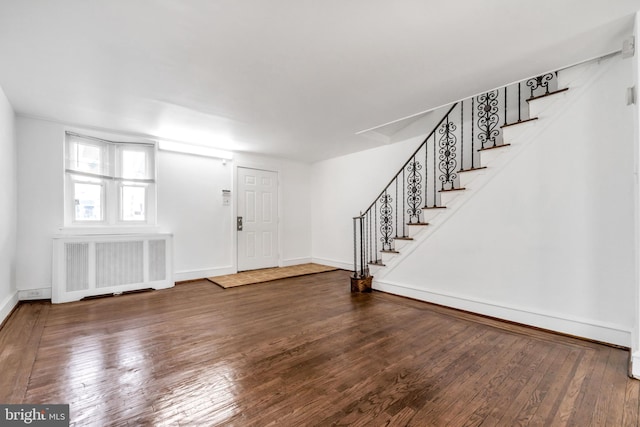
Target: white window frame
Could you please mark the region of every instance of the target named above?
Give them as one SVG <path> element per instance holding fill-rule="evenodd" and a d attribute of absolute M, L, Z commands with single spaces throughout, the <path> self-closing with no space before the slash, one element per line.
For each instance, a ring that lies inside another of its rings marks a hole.
<path fill-rule="evenodd" d="M 64 209 L 65 229 L 81 229 L 86 228 L 92 230 L 103 228 L 113 231 L 114 228 L 131 229 L 148 229 L 157 225 L 156 205 L 157 195 L 156 177 L 157 151 L 157 144 L 153 142 L 117 142 L 67 131 L 64 144 L 65 156 L 64 178 L 65 182 L 64 191 Z M 103 187 L 101 205 L 102 221 L 77 219 L 75 213 L 75 191 L 74 184 L 79 182 L 98 183 Z M 73 170 L 74 154 L 70 149 L 72 144 L 77 143 L 80 138 L 80 143 L 99 146 L 103 149 L 103 174 L 96 174 Z M 123 220 L 122 191 L 123 186 L 139 186 L 145 188 L 145 220 Z M 121 173 L 123 155 L 124 151 L 142 151 L 146 153 L 145 159 L 147 171 L 150 175 L 146 178 L 123 178 Z"/>

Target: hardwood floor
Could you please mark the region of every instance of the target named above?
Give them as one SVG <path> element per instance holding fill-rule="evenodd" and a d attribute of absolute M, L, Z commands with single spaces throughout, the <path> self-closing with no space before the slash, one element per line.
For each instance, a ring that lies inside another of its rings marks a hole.
<path fill-rule="evenodd" d="M 440 426 L 586 425 L 638 426 L 640 382 L 627 378 L 627 351 L 488 319 L 382 293 L 350 294 L 348 272 L 338 271 L 225 290 L 206 281 L 189 283 L 167 290 L 58 305 L 41 302 L 21 304 L 0 332 L 0 403 L 70 403 L 72 426 L 170 425 L 225 426 L 383 425 Z"/>

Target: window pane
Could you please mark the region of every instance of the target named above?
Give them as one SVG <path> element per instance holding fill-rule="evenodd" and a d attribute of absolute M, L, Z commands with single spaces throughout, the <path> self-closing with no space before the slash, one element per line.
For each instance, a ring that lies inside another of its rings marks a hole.
<path fill-rule="evenodd" d="M 74 144 L 75 150 L 74 163 L 72 166 L 73 170 L 99 174 L 103 174 L 102 160 L 102 148 L 96 145 L 76 143 Z"/>
<path fill-rule="evenodd" d="M 138 186 L 121 186 L 121 203 L 122 221 L 145 221 L 146 190 L 146 187 Z"/>
<path fill-rule="evenodd" d="M 122 178 L 135 179 L 146 179 L 147 175 L 146 152 L 135 150 L 122 150 Z"/>
<path fill-rule="evenodd" d="M 102 221 L 102 194 L 103 188 L 101 184 L 85 183 L 81 183 L 75 182 L 74 187 L 75 221 Z"/>

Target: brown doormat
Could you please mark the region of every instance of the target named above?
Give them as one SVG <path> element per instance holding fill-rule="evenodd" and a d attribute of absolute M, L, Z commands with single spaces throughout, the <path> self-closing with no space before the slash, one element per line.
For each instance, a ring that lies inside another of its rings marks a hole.
<path fill-rule="evenodd" d="M 339 268 L 318 264 L 309 263 L 286 267 L 279 267 L 262 269 L 242 272 L 235 274 L 225 275 L 206 278 L 210 281 L 226 289 L 228 288 L 266 282 L 286 278 L 331 271 L 339 270 Z"/>

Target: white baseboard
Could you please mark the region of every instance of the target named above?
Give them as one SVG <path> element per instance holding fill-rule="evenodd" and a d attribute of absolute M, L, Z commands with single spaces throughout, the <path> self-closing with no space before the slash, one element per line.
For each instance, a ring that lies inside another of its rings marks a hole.
<path fill-rule="evenodd" d="M 307 264 L 312 262 L 312 258 L 310 257 L 302 257 L 300 258 L 295 258 L 284 260 L 282 260 L 282 267 L 292 266 L 296 265 Z"/>
<path fill-rule="evenodd" d="M 211 277 L 236 273 L 235 269 L 231 266 L 226 266 L 224 267 L 219 267 L 207 269 L 197 270 L 189 270 L 174 272 L 174 281 L 177 282 L 192 280 L 203 279 L 209 277 Z"/>
<path fill-rule="evenodd" d="M 52 287 L 46 288 L 31 289 L 21 290 L 18 291 L 18 297 L 20 301 L 29 300 L 52 299 Z"/>
<path fill-rule="evenodd" d="M 580 337 L 626 347 L 631 347 L 631 330 L 623 326 L 590 320 L 571 317 L 555 313 L 545 313 L 540 310 L 535 311 L 519 307 L 502 305 L 474 298 L 432 291 L 402 284 L 378 281 L 374 276 L 373 289 L 472 312 L 501 319 Z M 637 369 L 640 373 L 640 354 Z"/>
<path fill-rule="evenodd" d="M 2 324 L 12 311 L 19 301 L 18 296 L 18 291 L 15 291 L 9 295 L 0 302 L 0 324 Z"/>
<path fill-rule="evenodd" d="M 335 260 L 320 258 L 314 258 L 316 257 L 312 258 L 312 262 L 315 263 L 334 267 L 350 271 L 354 270 L 353 269 L 353 264 Z"/>
<path fill-rule="evenodd" d="M 635 352 L 631 355 L 631 361 L 630 359 L 631 367 L 631 375 L 633 378 L 640 379 L 640 350 Z"/>

